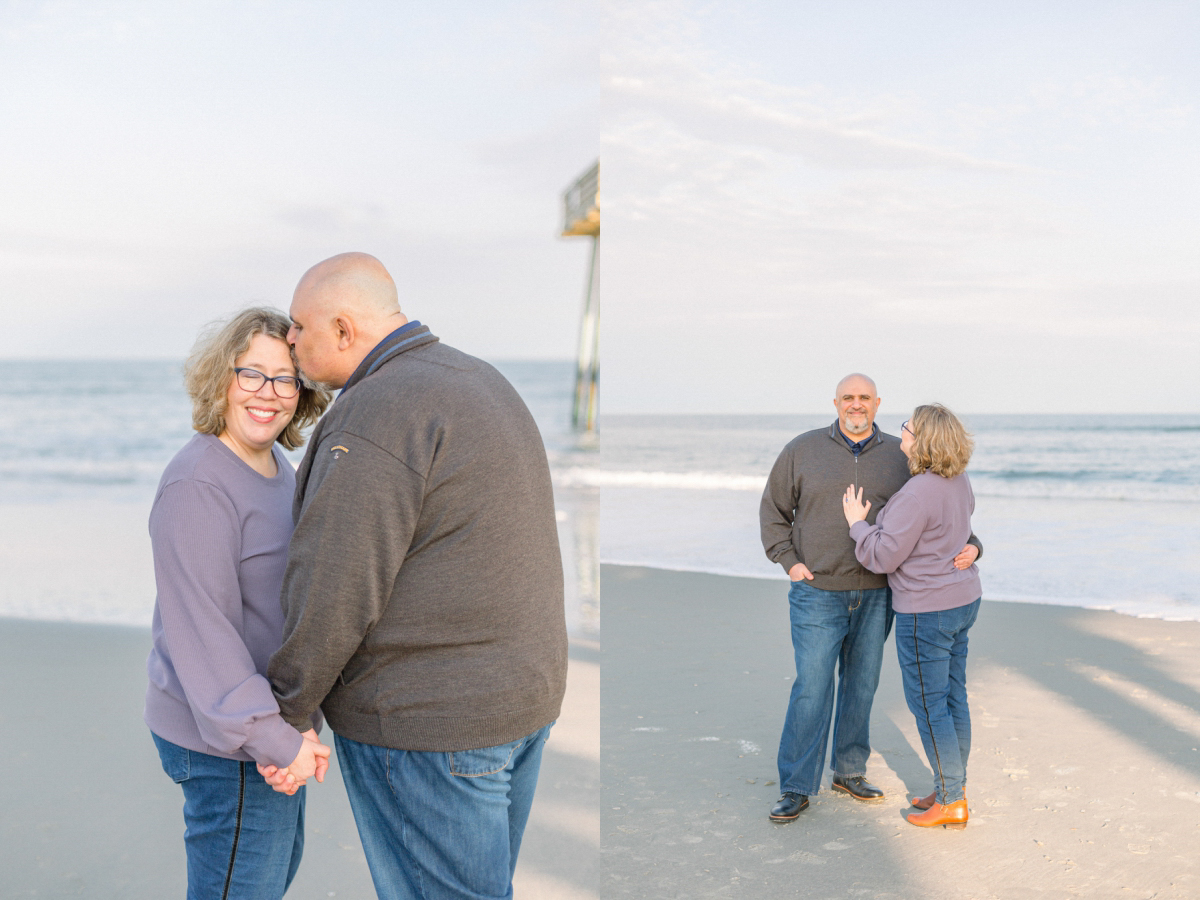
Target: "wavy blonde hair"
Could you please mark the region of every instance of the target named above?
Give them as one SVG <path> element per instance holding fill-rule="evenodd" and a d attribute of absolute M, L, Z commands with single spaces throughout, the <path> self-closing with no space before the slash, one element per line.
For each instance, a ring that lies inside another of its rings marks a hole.
<path fill-rule="evenodd" d="M 947 408 L 940 404 L 934 403 L 916 407 L 909 422 L 909 427 L 914 436 L 907 466 L 911 474 L 916 475 L 928 470 L 943 477 L 953 477 L 965 472 L 973 449 L 973 440 L 959 419 Z"/>
<path fill-rule="evenodd" d="M 297 449 L 306 442 L 302 432 L 319 418 L 331 401 L 331 395 L 323 386 L 306 378 L 300 372 L 294 350 L 285 340 L 292 321 L 276 309 L 252 306 L 227 321 L 213 323 L 206 327 L 197 340 L 184 366 L 185 387 L 193 403 L 193 427 L 197 432 L 218 435 L 225 431 L 228 390 L 233 378 L 236 360 L 247 352 L 253 338 L 258 335 L 265 335 L 280 340 L 288 346 L 293 365 L 299 375 L 301 384 L 295 414 L 276 441 L 289 450 Z"/>

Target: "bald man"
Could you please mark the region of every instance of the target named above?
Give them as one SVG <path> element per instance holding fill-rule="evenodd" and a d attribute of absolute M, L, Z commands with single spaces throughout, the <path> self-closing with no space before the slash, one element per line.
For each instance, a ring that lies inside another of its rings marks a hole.
<path fill-rule="evenodd" d="M 910 477 L 899 439 L 881 432 L 873 422 L 880 403 L 874 381 L 859 372 L 844 377 L 835 390 L 834 404 L 838 417 L 831 426 L 799 435 L 784 448 L 772 470 L 760 504 L 760 530 L 767 558 L 781 565 L 790 577 L 789 607 L 796 671 L 777 755 L 782 795 L 768 815 L 773 822 L 787 823 L 798 817 L 821 787 L 831 718 L 833 722 L 832 788 L 864 802 L 883 799 L 884 793 L 866 780 L 871 708 L 881 669 L 883 648 L 893 617 L 886 576 L 869 572 L 858 563 L 841 506 L 846 487 L 854 484 L 871 503 L 869 521 Z M 975 536 L 954 562 L 957 568 L 968 568 L 978 556 L 980 545 Z"/>
<path fill-rule="evenodd" d="M 449 347 L 401 312 L 393 279 L 375 257 L 353 252 L 328 259 L 306 272 L 293 295 L 290 338 L 303 374 L 342 392 L 316 428 L 297 476 L 294 531 L 283 588 L 284 641 L 267 670 L 284 719 L 305 724 L 319 705 L 335 734 L 339 763 L 379 898 L 511 898 L 511 881 L 549 727 L 558 716 L 565 686 L 566 644 L 562 570 L 548 463 L 535 422 L 512 386 L 492 366 Z M 291 773 L 267 771 L 268 779 L 282 790 L 296 789 Z"/>

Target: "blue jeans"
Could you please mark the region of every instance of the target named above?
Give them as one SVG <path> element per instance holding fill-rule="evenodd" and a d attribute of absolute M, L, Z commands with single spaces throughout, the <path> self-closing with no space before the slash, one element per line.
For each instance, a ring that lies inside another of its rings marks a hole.
<path fill-rule="evenodd" d="M 791 630 L 797 676 L 792 688 L 778 754 L 781 791 L 812 796 L 820 790 L 831 717 L 834 721 L 832 767 L 835 774 L 846 778 L 865 774 L 870 751 L 869 724 L 872 704 L 881 669 L 883 646 L 893 621 L 889 592 L 886 588 L 852 591 L 823 591 L 804 581 L 792 582 L 789 594 Z M 835 713 L 835 667 L 838 675 Z"/>
<path fill-rule="evenodd" d="M 456 752 L 426 752 L 399 750 L 362 743 L 335 734 L 339 764 L 379 900 L 433 900 L 439 898 L 494 900 L 512 897 L 512 878 L 536 783 L 543 749 L 551 724 L 520 739 L 500 746 Z"/>
<path fill-rule="evenodd" d="M 967 605 L 941 611 L 911 614 L 896 613 L 896 646 L 907 704 L 914 716 L 934 778 L 937 803 L 948 804 L 964 798 L 967 762 L 970 748 L 971 731 L 966 684 L 966 664 L 969 630 L 976 620 L 980 605 L 979 599 Z"/>
<path fill-rule="evenodd" d="M 258 773 L 254 763 L 230 760 L 187 749 L 152 734 L 166 774 L 182 787 L 184 795 L 185 845 L 187 854 L 188 900 L 280 900 L 295 876 L 303 851 L 305 787 L 290 797 L 273 790 Z"/>

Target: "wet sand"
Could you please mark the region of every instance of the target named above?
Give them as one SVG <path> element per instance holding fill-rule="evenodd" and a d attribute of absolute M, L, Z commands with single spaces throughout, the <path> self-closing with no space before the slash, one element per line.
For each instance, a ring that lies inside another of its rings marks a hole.
<path fill-rule="evenodd" d="M 808 810 L 790 825 L 771 824 L 766 815 L 779 794 L 775 753 L 794 670 L 787 621 L 786 582 L 609 566 L 602 568 L 605 639 L 601 725 L 603 898 L 858 898 L 1196 898 L 1200 887 L 1200 623 L 1137 619 L 1108 611 L 986 601 L 971 635 L 968 675 L 974 735 L 969 775 L 970 824 L 962 831 L 917 828 L 906 823 L 907 796 L 928 794 L 933 780 L 905 702 L 891 638 L 874 707 L 868 778 L 888 793 L 881 802 L 866 803 L 828 791 L 830 772 Z"/>

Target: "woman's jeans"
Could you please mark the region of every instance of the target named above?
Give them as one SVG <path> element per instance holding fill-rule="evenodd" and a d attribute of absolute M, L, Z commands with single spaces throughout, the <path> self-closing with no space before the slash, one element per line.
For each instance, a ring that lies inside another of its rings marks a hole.
<path fill-rule="evenodd" d="M 255 763 L 230 760 L 183 748 L 152 734 L 165 772 L 183 788 L 188 880 L 187 900 L 281 900 L 300 863 L 303 847 L 305 787 L 290 796 L 274 791 L 257 772 Z"/>
<path fill-rule="evenodd" d="M 811 796 L 821 789 L 831 717 L 833 721 L 833 748 L 831 764 L 835 775 L 846 777 L 865 775 L 870 750 L 869 727 L 872 704 L 880 675 L 884 644 L 892 622 L 890 595 L 887 588 L 849 591 L 826 591 L 815 588 L 806 581 L 792 582 L 789 592 L 791 631 L 797 675 L 792 687 L 777 758 L 781 790 Z M 835 708 L 835 669 L 837 674 L 836 713 Z"/>
<path fill-rule="evenodd" d="M 971 731 L 966 684 L 966 664 L 969 630 L 976 620 L 980 605 L 979 599 L 969 604 L 946 610 L 921 613 L 895 613 L 897 655 L 900 664 L 906 701 L 914 716 L 933 775 L 937 802 L 944 805 L 964 799 L 965 793 L 966 767 L 970 748 Z"/>

